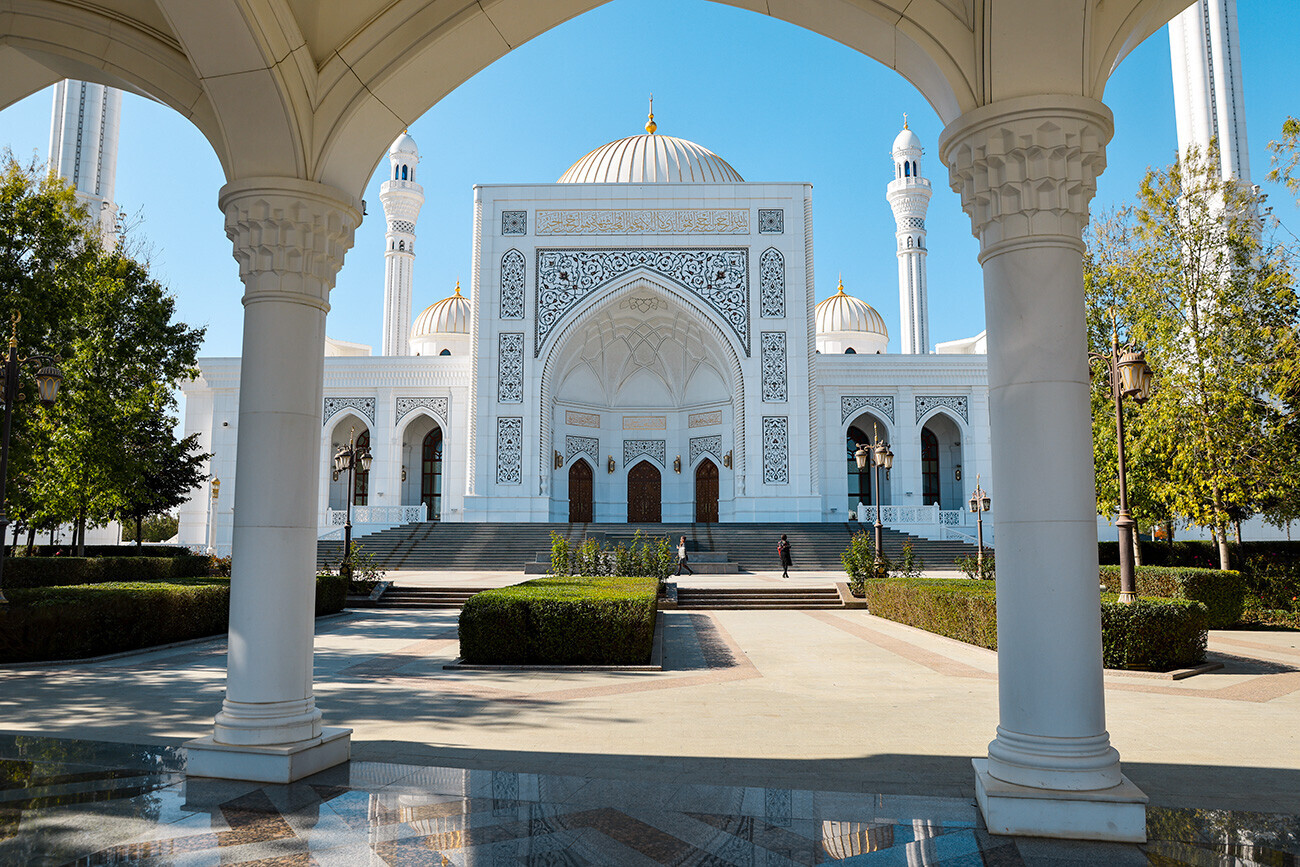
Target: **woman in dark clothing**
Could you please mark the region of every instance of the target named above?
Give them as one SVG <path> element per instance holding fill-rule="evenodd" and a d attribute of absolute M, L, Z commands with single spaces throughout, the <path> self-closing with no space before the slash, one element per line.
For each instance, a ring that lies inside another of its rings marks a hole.
<path fill-rule="evenodd" d="M 782 567 L 783 573 L 782 577 L 788 579 L 788 570 L 792 564 L 790 551 L 790 547 L 786 534 L 782 534 L 777 547 L 779 559 Z"/>
<path fill-rule="evenodd" d="M 682 535 L 678 547 L 678 555 L 679 561 L 678 570 L 676 574 L 680 576 L 684 568 L 689 575 L 695 574 L 688 564 L 686 541 L 686 537 Z"/>

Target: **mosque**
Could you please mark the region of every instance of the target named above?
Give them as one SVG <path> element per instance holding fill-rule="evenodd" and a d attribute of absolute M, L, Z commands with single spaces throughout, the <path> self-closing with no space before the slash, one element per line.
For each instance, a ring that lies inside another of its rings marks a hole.
<path fill-rule="evenodd" d="M 814 306 L 812 185 L 747 181 L 722 157 L 697 143 L 658 133 L 652 108 L 644 133 L 605 144 L 577 160 L 555 183 L 475 186 L 472 281 L 413 317 L 411 303 L 418 217 L 424 201 L 416 142 L 405 133 L 391 145 L 381 197 L 387 226 L 382 349 L 327 338 L 321 411 L 320 528 L 325 534 L 345 521 L 348 479 L 333 473 L 332 455 L 351 441 L 369 447 L 373 462 L 354 479 L 352 519 L 359 532 L 414 521 L 511 522 L 713 522 L 874 520 L 877 500 L 886 524 L 935 538 L 973 534 L 964 505 L 978 476 L 992 489 L 985 335 L 931 346 L 928 329 L 925 217 L 931 193 L 919 137 L 905 126 L 894 141 L 885 194 L 895 216 L 901 317 L 895 343 L 877 310 L 844 288 Z M 231 532 L 240 359 L 204 358 L 200 377 L 186 385 L 185 433 L 198 433 L 220 487 L 182 510 L 180 542 L 228 550 Z M 886 442 L 895 457 L 879 481 L 857 467 L 854 451 Z"/>

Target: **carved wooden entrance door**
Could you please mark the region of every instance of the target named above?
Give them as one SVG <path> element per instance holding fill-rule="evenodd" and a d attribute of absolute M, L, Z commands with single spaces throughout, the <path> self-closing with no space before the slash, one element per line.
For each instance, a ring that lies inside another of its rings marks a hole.
<path fill-rule="evenodd" d="M 628 472 L 628 523 L 661 522 L 661 476 L 659 470 L 648 461 L 641 461 Z"/>
<path fill-rule="evenodd" d="M 706 458 L 698 466 L 695 472 L 695 522 L 713 523 L 718 522 L 719 472 L 715 464 L 710 460 Z"/>
<path fill-rule="evenodd" d="M 593 470 L 585 460 L 579 459 L 570 466 L 568 483 L 569 503 L 569 521 L 585 523 L 593 521 Z"/>

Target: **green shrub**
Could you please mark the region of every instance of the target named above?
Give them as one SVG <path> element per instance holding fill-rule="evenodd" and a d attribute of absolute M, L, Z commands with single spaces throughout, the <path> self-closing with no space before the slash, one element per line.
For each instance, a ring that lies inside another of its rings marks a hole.
<path fill-rule="evenodd" d="M 108 557 L 80 558 L 59 556 L 6 558 L 2 586 L 9 588 L 47 587 L 106 583 L 164 581 L 208 575 L 208 557 L 187 554 L 181 556 L 167 557 Z"/>
<path fill-rule="evenodd" d="M 188 547 L 181 545 L 144 545 L 139 547 L 132 545 L 85 545 L 84 552 L 86 557 L 108 557 L 165 558 L 189 555 L 194 552 Z M 72 556 L 75 552 L 71 545 L 34 545 L 30 555 L 42 557 L 63 556 Z M 11 556 L 21 557 L 27 555 L 27 547 L 21 540 L 16 550 L 10 548 Z"/>
<path fill-rule="evenodd" d="M 655 577 L 549 577 L 476 594 L 463 607 L 459 620 L 460 653 L 465 662 L 477 664 L 594 664 L 627 665 L 648 663 L 652 649 L 658 582 Z"/>
<path fill-rule="evenodd" d="M 868 610 L 871 614 L 993 650 L 997 648 L 995 587 L 991 582 L 980 582 L 955 579 L 920 579 L 891 579 L 866 582 L 865 593 Z"/>
<path fill-rule="evenodd" d="M 1208 629 L 1223 629 L 1232 627 L 1242 619 L 1246 587 L 1240 572 L 1186 567 L 1141 566 L 1136 569 L 1136 588 L 1139 596 L 1192 600 L 1202 602 L 1208 610 Z M 1118 594 L 1120 588 L 1119 566 L 1101 566 L 1100 581 L 1106 592 Z"/>
<path fill-rule="evenodd" d="M 634 577 L 643 576 L 655 576 L 661 581 L 674 572 L 677 565 L 676 549 L 663 538 L 651 539 L 638 529 L 629 547 L 619 544 L 612 546 L 590 538 L 575 546 L 564 537 L 552 531 L 550 573 L 554 578 L 573 575 Z"/>
<path fill-rule="evenodd" d="M 875 548 L 872 535 L 863 530 L 851 535 L 848 547 L 841 554 L 841 561 L 849 581 L 849 586 L 852 593 L 862 596 L 867 579 L 875 577 L 877 567 L 875 555 Z M 887 562 L 883 566 L 887 571 Z"/>
<path fill-rule="evenodd" d="M 1103 597 L 1101 610 L 1104 666 L 1108 668 L 1133 668 L 1162 671 L 1204 663 L 1207 638 L 1208 608 L 1200 602 L 1186 599 L 1139 598 L 1134 604 L 1120 604 L 1114 596 Z"/>
<path fill-rule="evenodd" d="M 15 589 L 6 593 L 11 604 L 0 607 L 0 663 L 85 658 L 221 634 L 228 629 L 229 581 L 217 578 L 194 578 L 168 582 L 121 582 Z M 317 615 L 342 610 L 346 595 L 346 579 L 330 576 L 316 581 L 315 608 Z"/>

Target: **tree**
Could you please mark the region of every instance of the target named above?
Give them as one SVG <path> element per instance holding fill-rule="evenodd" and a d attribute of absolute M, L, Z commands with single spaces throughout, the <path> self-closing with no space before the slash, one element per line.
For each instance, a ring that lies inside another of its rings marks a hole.
<path fill-rule="evenodd" d="M 1295 355 L 1298 305 L 1285 250 L 1261 240 L 1267 213 L 1261 193 L 1219 176 L 1217 152 L 1203 155 L 1193 151 L 1165 170 L 1149 171 L 1140 188 L 1137 203 L 1095 226 L 1085 267 L 1093 348 L 1109 347 L 1111 315 L 1129 340 L 1142 347 L 1157 375 L 1154 397 L 1142 408 L 1126 407 L 1130 494 L 1134 510 L 1149 523 L 1169 515 L 1212 530 L 1219 542 L 1221 568 L 1227 568 L 1228 523 L 1264 509 L 1300 486 L 1286 440 L 1273 435 L 1286 426 L 1287 409 L 1277 394 Z M 1110 511 L 1114 473 L 1114 404 L 1094 401 L 1094 442 L 1101 510 Z"/>
<path fill-rule="evenodd" d="M 134 523 L 134 538 L 138 547 L 144 539 L 142 526 L 147 518 L 164 514 L 187 501 L 190 493 L 205 479 L 204 464 L 212 455 L 199 452 L 197 433 L 179 440 L 174 435 L 175 419 L 165 410 L 172 402 L 170 392 L 160 389 L 154 400 L 126 428 L 118 470 L 116 516 L 124 523 Z"/>
<path fill-rule="evenodd" d="M 1289 116 L 1283 123 L 1281 141 L 1270 141 L 1268 148 L 1272 152 L 1270 159 L 1273 167 L 1268 176 L 1271 181 L 1284 184 L 1290 192 L 1300 197 L 1300 179 L 1295 176 L 1300 167 L 1300 119 Z"/>

